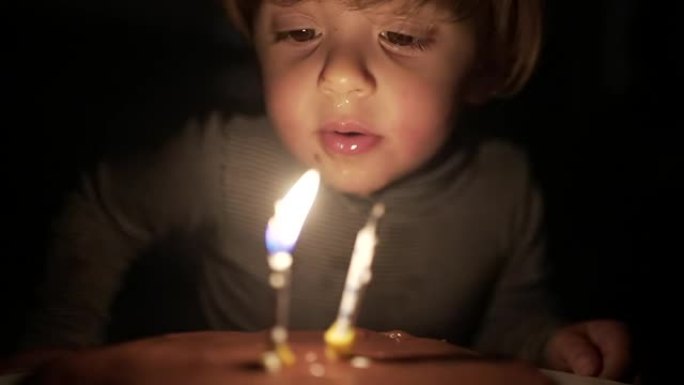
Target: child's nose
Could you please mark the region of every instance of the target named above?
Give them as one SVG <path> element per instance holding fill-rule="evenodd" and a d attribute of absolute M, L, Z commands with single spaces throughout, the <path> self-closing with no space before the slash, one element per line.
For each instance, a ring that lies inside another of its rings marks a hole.
<path fill-rule="evenodd" d="M 372 93 L 375 88 L 375 80 L 369 70 L 365 59 L 362 54 L 346 51 L 336 50 L 328 53 L 319 77 L 319 85 L 322 92 L 336 100 L 340 97 L 351 98 L 362 98 Z"/>

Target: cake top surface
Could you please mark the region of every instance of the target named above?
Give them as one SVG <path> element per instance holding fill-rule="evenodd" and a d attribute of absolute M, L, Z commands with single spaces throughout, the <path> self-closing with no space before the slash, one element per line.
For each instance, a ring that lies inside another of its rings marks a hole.
<path fill-rule="evenodd" d="M 39 383 L 62 384 L 163 384 L 167 385 L 182 384 L 222 385 L 229 384 L 270 384 L 274 385 L 293 384 L 303 385 L 314 384 L 348 385 L 375 384 L 509 384 L 513 383 L 546 384 L 546 378 L 538 371 L 521 363 L 485 360 L 470 351 L 438 340 L 415 337 L 399 331 L 381 333 L 359 330 L 356 343 L 349 357 L 334 359 L 327 356 L 322 332 L 299 331 L 289 332 L 289 344 L 296 357 L 296 363 L 274 372 L 267 372 L 261 363 L 261 358 L 269 346 L 266 332 L 198 332 L 174 334 L 78 352 L 63 358 L 46 367 L 37 377 Z M 512 381 L 517 375 L 523 381 Z"/>

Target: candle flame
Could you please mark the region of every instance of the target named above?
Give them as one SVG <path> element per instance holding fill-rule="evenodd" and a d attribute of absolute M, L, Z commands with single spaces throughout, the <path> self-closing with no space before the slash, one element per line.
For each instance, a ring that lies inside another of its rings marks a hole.
<path fill-rule="evenodd" d="M 320 174 L 315 170 L 311 169 L 304 173 L 284 197 L 276 202 L 274 216 L 269 220 L 266 232 L 266 243 L 269 253 L 286 252 L 290 252 L 294 246 L 299 236 L 302 227 L 306 219 L 317 194 L 320 182 Z"/>

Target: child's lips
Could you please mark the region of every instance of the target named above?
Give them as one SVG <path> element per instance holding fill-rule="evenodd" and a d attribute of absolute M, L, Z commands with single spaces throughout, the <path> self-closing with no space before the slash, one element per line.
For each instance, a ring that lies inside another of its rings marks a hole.
<path fill-rule="evenodd" d="M 376 147 L 383 137 L 374 134 L 363 125 L 357 122 L 349 121 L 342 122 L 338 121 L 329 123 L 324 125 L 320 132 L 321 141 L 323 146 L 328 153 L 342 155 L 355 155 L 365 153 Z"/>

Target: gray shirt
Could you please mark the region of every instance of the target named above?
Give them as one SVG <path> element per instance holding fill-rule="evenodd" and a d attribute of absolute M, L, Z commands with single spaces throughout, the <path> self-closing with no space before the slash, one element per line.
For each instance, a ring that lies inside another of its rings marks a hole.
<path fill-rule="evenodd" d="M 551 314 L 544 286 L 543 241 L 540 230 L 542 203 L 521 150 L 499 141 L 485 141 L 468 151 L 456 151 L 425 170 L 399 181 L 368 199 L 342 194 L 323 184 L 293 252 L 291 327 L 295 329 L 326 329 L 335 318 L 356 234 L 363 225 L 375 200 L 385 203 L 386 213 L 379 223 L 372 279 L 365 293 L 357 325 L 376 330 L 401 329 L 417 335 L 444 339 L 483 351 L 536 360 L 545 341 L 558 322 Z M 194 237 L 200 240 L 189 252 L 197 265 L 192 287 L 202 317 L 211 329 L 256 330 L 267 328 L 273 323 L 274 294 L 269 285 L 264 232 L 274 204 L 305 170 L 283 147 L 265 118 L 232 117 L 226 120 L 218 114 L 190 123 L 181 136 L 146 154 L 102 163 L 95 172 L 85 177 L 82 189 L 72 195 L 56 228 L 55 244 L 49 260 L 41 304 L 32 321 L 26 345 L 91 345 L 103 342 L 113 302 L 132 263 L 152 245 L 177 237 Z"/>

